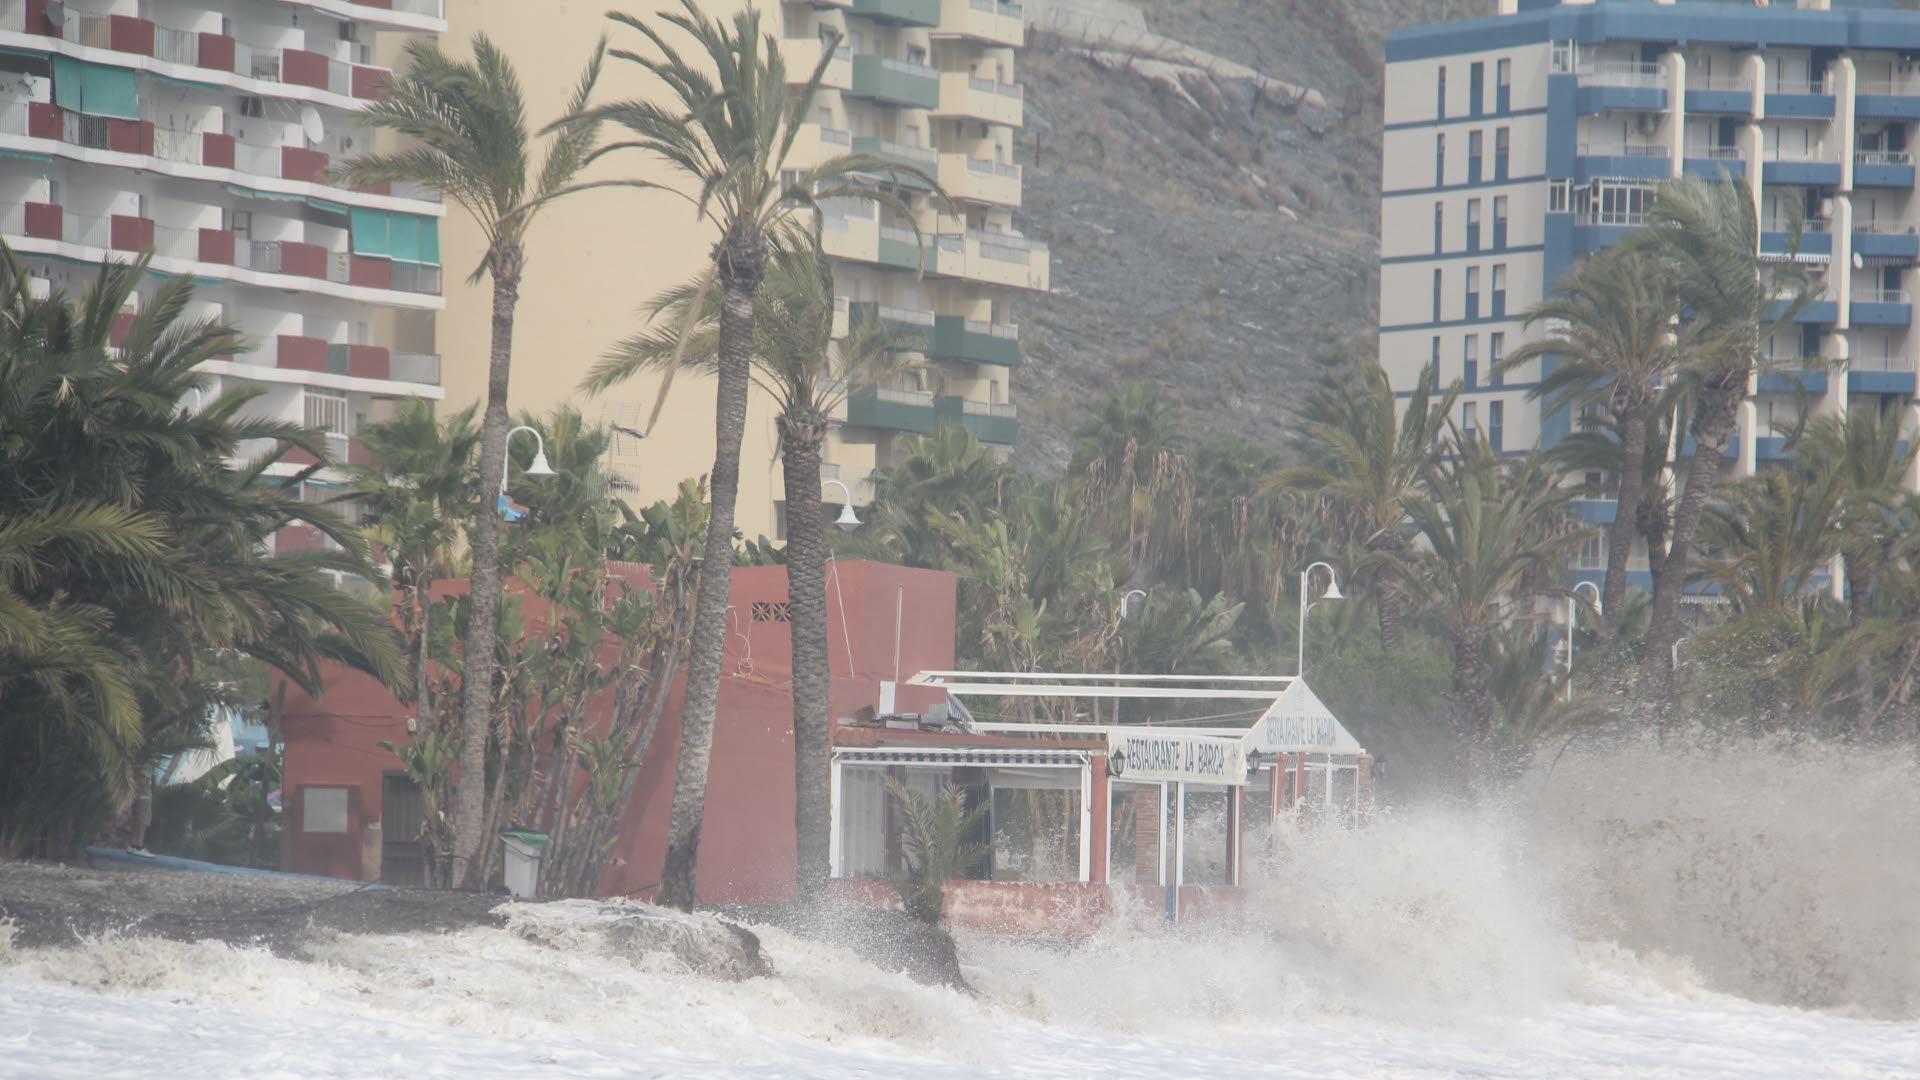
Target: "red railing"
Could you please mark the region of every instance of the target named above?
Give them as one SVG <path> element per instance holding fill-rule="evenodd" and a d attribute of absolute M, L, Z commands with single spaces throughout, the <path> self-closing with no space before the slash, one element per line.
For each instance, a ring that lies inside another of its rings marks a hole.
<path fill-rule="evenodd" d="M 154 243 L 154 222 L 150 219 L 128 215 L 112 215 L 110 220 L 109 241 L 111 249 L 127 251 L 151 251 Z"/>
<path fill-rule="evenodd" d="M 278 335 L 276 346 L 276 367 L 284 369 L 325 372 L 327 368 L 327 343 L 321 339 L 296 335 Z M 310 455 L 306 463 L 313 463 Z"/>
<path fill-rule="evenodd" d="M 25 227 L 26 235 L 33 238 L 59 241 L 63 238 L 63 215 L 61 206 L 45 203 L 29 202 L 24 205 Z"/>
<path fill-rule="evenodd" d="M 218 229 L 201 228 L 198 232 L 198 260 L 202 262 L 230 265 L 234 262 L 236 238 L 234 232 Z"/>

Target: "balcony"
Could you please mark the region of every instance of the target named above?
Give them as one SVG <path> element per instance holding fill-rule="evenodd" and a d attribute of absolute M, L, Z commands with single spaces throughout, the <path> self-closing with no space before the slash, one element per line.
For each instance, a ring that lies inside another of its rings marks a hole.
<path fill-rule="evenodd" d="M 1915 168 L 1913 154 L 1905 151 L 1862 150 L 1854 154 L 1854 186 L 1859 187 L 1891 187 L 1905 190 L 1913 187 L 1915 182 Z"/>
<path fill-rule="evenodd" d="M 1814 217 L 1805 218 L 1797 222 L 1789 217 L 1775 216 L 1762 223 L 1761 251 L 1762 255 L 1787 256 L 1792 254 L 1831 256 L 1832 250 L 1831 223 L 1825 219 Z M 1797 249 L 1793 246 L 1796 225 L 1799 233 Z"/>
<path fill-rule="evenodd" d="M 1826 392 L 1828 384 L 1828 371 L 1824 368 L 1807 368 L 1805 357 L 1767 358 L 1768 369 L 1757 376 L 1757 386 L 1760 393 L 1819 396 Z"/>
<path fill-rule="evenodd" d="M 952 198 L 1015 207 L 1021 204 L 1022 180 L 1020 166 L 972 157 L 964 153 L 939 154 L 938 178 L 942 189 Z"/>
<path fill-rule="evenodd" d="M 851 148 L 854 153 L 875 156 L 896 164 L 916 169 L 929 176 L 937 176 L 939 169 L 939 155 L 934 151 L 924 147 L 894 142 L 876 137 L 860 136 L 852 139 Z M 931 184 L 914 176 L 896 174 L 896 180 L 901 186 L 930 191 Z"/>
<path fill-rule="evenodd" d="M 389 378 L 394 381 L 439 386 L 441 378 L 441 357 L 435 354 L 409 353 L 391 353 L 389 357 Z"/>
<path fill-rule="evenodd" d="M 786 80 L 789 85 L 804 85 L 819 64 L 826 45 L 825 41 L 817 37 L 781 38 L 780 51 L 786 70 Z M 852 88 L 852 51 L 849 45 L 843 42 L 835 48 L 832 60 L 828 62 L 821 76 L 820 86 L 844 91 Z"/>
<path fill-rule="evenodd" d="M 98 15 L 67 9 L 56 26 L 49 0 L 0 0 L 0 29 L 52 38 L 85 48 L 100 49 L 146 58 L 166 67 L 140 62 L 125 65 L 157 74 L 173 75 L 172 67 L 192 68 L 305 87 L 363 100 L 381 97 L 391 73 L 388 69 L 336 61 L 323 54 L 291 49 L 248 45 L 229 36 L 160 25 L 153 21 L 128 15 Z M 424 0 L 394 0 L 399 3 L 420 3 Z"/>
<path fill-rule="evenodd" d="M 849 130 L 827 127 L 816 122 L 809 122 L 802 125 L 788 154 L 785 167 L 799 169 L 810 168 L 851 152 L 852 136 Z"/>
<path fill-rule="evenodd" d="M 1855 223 L 1852 245 L 1853 251 L 1862 257 L 1909 261 L 1920 259 L 1920 238 L 1911 227 L 1893 223 L 1877 223 L 1869 221 Z"/>
<path fill-rule="evenodd" d="M 1743 177 L 1745 170 L 1744 153 L 1739 146 L 1699 144 L 1686 146 L 1683 167 L 1684 174 L 1709 179 L 1737 179 Z"/>
<path fill-rule="evenodd" d="M 970 72 L 945 71 L 938 73 L 939 83 L 938 103 L 933 107 L 936 117 L 957 118 L 1016 127 L 1023 123 L 1024 94 L 1019 84 L 1004 84 L 975 76 Z"/>
<path fill-rule="evenodd" d="M 869 302 L 854 302 L 849 305 L 849 326 L 854 329 L 877 324 L 889 337 L 889 345 L 896 351 L 924 352 L 928 342 L 935 325 L 935 317 L 932 312 L 890 306 Z"/>
<path fill-rule="evenodd" d="M 931 28 L 940 24 L 941 10 L 940 0 L 854 0 L 850 10 L 852 14 L 863 16 L 880 23 Z"/>
<path fill-rule="evenodd" d="M 952 36 L 970 39 L 1000 46 L 1018 47 L 1024 44 L 1024 12 L 1019 5 L 991 0 L 941 0 L 940 21 L 934 33 L 938 36 Z"/>
<path fill-rule="evenodd" d="M 1620 111 L 1657 112 L 1667 109 L 1666 75 L 1657 63 L 1629 62 L 1600 62 L 1577 71 L 1576 109 L 1579 114 L 1586 115 Z"/>
<path fill-rule="evenodd" d="M 215 131 L 158 127 L 152 122 L 73 113 L 46 102 L 15 102 L 0 106 L 0 135 L 53 141 L 63 146 L 143 156 L 178 166 L 228 170 L 255 179 L 284 180 L 326 187 L 342 195 L 350 191 L 331 184 L 329 157 L 323 153 L 293 146 L 265 146 L 240 142 L 234 136 Z M 441 202 L 439 192 L 416 185 L 397 185 L 390 189 L 361 192 L 426 202 Z M 143 162 L 132 166 L 194 179 L 221 180 L 183 169 L 155 168 Z M 81 154 L 61 151 L 62 156 L 86 160 L 97 160 Z"/>
<path fill-rule="evenodd" d="M 852 393 L 846 401 L 846 425 L 878 430 L 924 434 L 931 433 L 935 425 L 934 395 L 930 392 L 898 390 L 870 386 Z"/>
<path fill-rule="evenodd" d="M 1659 180 L 1671 178 L 1671 162 L 1669 148 L 1663 144 L 1615 142 L 1582 142 L 1576 146 L 1578 180 L 1584 182 L 1597 177 Z"/>
<path fill-rule="evenodd" d="M 935 359 L 1007 366 L 1018 364 L 1020 352 L 1017 326 L 941 315 L 936 316 L 927 353 Z"/>
<path fill-rule="evenodd" d="M 887 105 L 933 110 L 940 102 L 942 85 L 939 71 L 925 65 L 878 55 L 856 55 L 853 59 L 852 95 Z"/>
<path fill-rule="evenodd" d="M 1767 118 L 1832 118 L 1835 114 L 1835 98 L 1830 88 L 1822 81 L 1776 79 L 1769 81 L 1765 88 L 1764 108 Z"/>
<path fill-rule="evenodd" d="M 938 252 L 937 271 L 942 274 L 1017 288 L 1045 291 L 1050 285 L 1050 252 L 1044 243 L 1011 234 L 969 230 L 963 237 L 942 236 Z M 956 247 L 964 257 L 959 266 L 950 268 L 950 255 Z M 961 240 L 961 244 L 949 246 L 948 240 Z"/>
<path fill-rule="evenodd" d="M 882 226 L 879 230 L 879 237 L 875 261 L 898 269 L 932 272 L 937 268 L 938 249 L 935 235 L 924 232 L 916 234 L 913 229 L 895 226 Z"/>
<path fill-rule="evenodd" d="M 992 404 L 967 400 L 956 396 L 942 396 L 935 401 L 934 410 L 937 422 L 943 424 L 958 424 L 983 444 L 1009 446 L 1015 442 L 1018 430 L 1017 409 L 1013 404 Z"/>
<path fill-rule="evenodd" d="M 1685 109 L 1690 114 L 1728 114 L 1744 116 L 1751 115 L 1754 103 L 1752 82 L 1747 76 L 1689 76 L 1685 92 Z"/>
<path fill-rule="evenodd" d="M 1791 149 L 1775 146 L 1763 153 L 1762 180 L 1763 185 L 1779 184 L 1836 187 L 1841 183 L 1841 166 L 1837 160 L 1829 160 L 1822 146 L 1800 149 Z"/>
<path fill-rule="evenodd" d="M 1920 85 L 1909 79 L 1889 80 L 1860 80 L 1855 87 L 1855 115 L 1857 119 L 1879 119 L 1920 120 Z"/>
<path fill-rule="evenodd" d="M 874 204 L 860 200 L 826 199 L 821 206 L 821 241 L 824 252 L 832 257 L 865 262 L 879 262 L 880 228 L 878 222 L 878 209 Z"/>
<path fill-rule="evenodd" d="M 1799 324 L 1830 325 L 1838 321 L 1838 306 L 1837 297 L 1825 287 L 1823 282 L 1816 281 L 1809 286 L 1809 300 L 1795 316 L 1794 321 Z M 1780 298 L 1772 302 L 1767 309 L 1768 321 L 1776 320 L 1784 315 L 1790 302 L 1787 298 Z"/>
<path fill-rule="evenodd" d="M 1908 326 L 1911 322 L 1911 304 L 1909 295 L 1903 290 L 1856 288 L 1851 291 L 1850 317 L 1852 326 Z"/>

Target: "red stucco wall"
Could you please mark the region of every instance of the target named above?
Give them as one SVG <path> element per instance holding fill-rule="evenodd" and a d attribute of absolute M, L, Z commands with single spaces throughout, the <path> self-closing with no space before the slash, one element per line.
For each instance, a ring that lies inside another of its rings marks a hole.
<path fill-rule="evenodd" d="M 699 896 L 706 902 L 759 902 L 791 896 L 794 878 L 793 768 L 790 685 L 791 651 L 789 628 L 776 607 L 763 606 L 756 622 L 754 604 L 779 605 L 787 601 L 785 567 L 738 568 L 734 573 L 728 647 L 721 689 L 698 869 Z M 379 821 L 382 775 L 398 766 L 378 741 L 405 742 L 409 710 L 368 677 L 340 669 L 328 679 L 327 691 L 317 702 L 288 686 L 284 711 L 289 826 L 294 829 L 292 870 L 346 877 L 361 875 L 360 838 L 367 822 Z M 847 717 L 877 702 L 880 681 L 954 666 L 955 579 L 951 574 L 851 561 L 828 569 L 827 584 L 833 717 Z M 641 770 L 622 836 L 602 888 L 606 894 L 649 894 L 657 884 L 667 831 L 680 734 L 679 711 L 683 688 L 677 686 Z M 341 837 L 303 832 L 299 816 L 302 789 L 317 784 L 351 788 L 349 832 Z M 918 712 L 940 698 L 936 692 L 901 688 L 897 709 Z M 458 591 L 463 581 L 436 592 Z"/>

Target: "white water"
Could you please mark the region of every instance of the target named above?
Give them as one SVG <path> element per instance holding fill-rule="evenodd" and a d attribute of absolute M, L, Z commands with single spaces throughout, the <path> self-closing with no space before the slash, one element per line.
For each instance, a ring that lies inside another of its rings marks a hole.
<path fill-rule="evenodd" d="M 1247 929 L 1209 933 L 1117 922 L 1074 949 L 962 936 L 961 951 L 979 998 L 918 986 L 834 948 L 762 929 L 777 977 L 731 985 L 690 976 L 665 959 L 638 966 L 600 946 L 605 909 L 587 903 L 516 908 L 514 931 L 471 930 L 447 936 L 341 937 L 320 944 L 312 964 L 224 946 L 116 938 L 60 952 L 8 950 L 0 930 L 0 1077 L 303 1077 L 949 1076 L 1648 1078 L 1920 1077 L 1920 791 L 1913 768 L 1824 748 L 1745 747 L 1569 752 L 1546 783 L 1536 771 L 1504 810 L 1387 813 L 1367 828 L 1289 835 L 1274 858 Z"/>

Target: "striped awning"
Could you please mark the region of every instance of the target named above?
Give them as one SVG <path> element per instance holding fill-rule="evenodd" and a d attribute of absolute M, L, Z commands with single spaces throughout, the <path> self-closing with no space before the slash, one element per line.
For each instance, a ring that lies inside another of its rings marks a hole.
<path fill-rule="evenodd" d="M 1016 748 L 898 748 L 857 748 L 836 749 L 832 755 L 837 762 L 849 764 L 1005 767 L 1081 767 L 1089 760 L 1086 751 L 1050 750 L 1031 750 Z"/>

